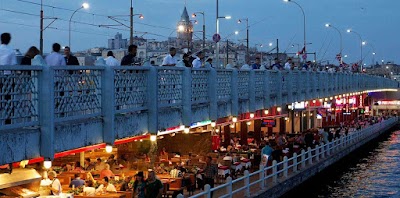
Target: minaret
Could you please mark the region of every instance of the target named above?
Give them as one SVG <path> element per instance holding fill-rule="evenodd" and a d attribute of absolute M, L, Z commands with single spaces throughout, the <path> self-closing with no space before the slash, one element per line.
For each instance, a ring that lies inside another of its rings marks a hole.
<path fill-rule="evenodd" d="M 177 25 L 177 40 L 178 46 L 176 47 L 186 48 L 190 49 L 192 44 L 193 29 L 193 25 L 189 17 L 186 6 L 185 6 L 180 20 Z"/>

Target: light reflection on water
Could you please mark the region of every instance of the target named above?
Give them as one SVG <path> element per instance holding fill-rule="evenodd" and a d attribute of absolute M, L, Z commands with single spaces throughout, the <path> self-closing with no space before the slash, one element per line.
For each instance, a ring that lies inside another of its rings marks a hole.
<path fill-rule="evenodd" d="M 371 149 L 370 152 L 359 151 L 356 155 L 351 156 L 352 159 L 347 159 L 327 171 L 314 178 L 285 195 L 282 197 L 358 197 L 372 197 L 376 198 L 393 197 L 400 198 L 400 131 L 394 131 L 387 139 L 383 139 L 376 147 L 365 149 Z"/>
<path fill-rule="evenodd" d="M 387 141 L 381 142 L 377 148 L 372 151 L 368 157 L 362 158 L 356 166 L 347 171 L 334 183 L 338 184 L 334 186 L 329 186 L 330 197 L 390 197 L 398 195 L 400 188 L 400 131 L 395 131 Z"/>

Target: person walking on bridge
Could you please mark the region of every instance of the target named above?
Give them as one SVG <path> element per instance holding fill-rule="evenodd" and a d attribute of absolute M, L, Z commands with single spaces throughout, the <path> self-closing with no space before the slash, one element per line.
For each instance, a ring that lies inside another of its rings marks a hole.
<path fill-rule="evenodd" d="M 10 33 L 3 33 L 1 35 L 0 55 L 0 65 L 16 65 L 17 63 L 16 55 L 13 49 L 12 49 L 7 45 L 9 44 L 11 40 L 11 36 Z"/>

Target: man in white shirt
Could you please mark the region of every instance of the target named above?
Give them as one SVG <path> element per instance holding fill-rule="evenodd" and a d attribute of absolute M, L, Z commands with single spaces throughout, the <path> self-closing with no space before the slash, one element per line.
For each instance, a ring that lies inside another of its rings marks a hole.
<path fill-rule="evenodd" d="M 196 59 L 194 59 L 192 63 L 194 69 L 195 68 L 201 68 L 202 66 L 202 60 L 204 57 L 204 55 L 202 51 L 200 51 L 195 55 L 197 55 Z"/>
<path fill-rule="evenodd" d="M 109 183 L 109 181 L 108 177 L 104 177 L 103 180 L 102 184 L 96 189 L 96 192 L 115 192 L 117 191 L 114 185 Z"/>
<path fill-rule="evenodd" d="M 60 44 L 56 43 L 54 43 L 52 47 L 53 51 L 51 54 L 47 55 L 45 59 L 48 66 L 66 66 L 66 62 L 64 56 L 63 56 L 59 53 L 61 48 Z"/>
<path fill-rule="evenodd" d="M 112 51 L 108 51 L 107 54 L 107 58 L 105 60 L 107 66 L 119 66 L 119 61 L 116 59 L 115 59 Z"/>
<path fill-rule="evenodd" d="M 177 59 L 175 58 L 176 52 L 176 48 L 172 47 L 171 47 L 169 51 L 170 51 L 170 54 L 165 57 L 163 61 L 162 66 L 176 66 L 177 62 Z"/>
<path fill-rule="evenodd" d="M 17 63 L 16 55 L 15 54 L 14 50 L 9 47 L 8 44 L 10 43 L 11 39 L 11 35 L 8 33 L 4 33 L 2 34 L 1 35 L 0 55 L 0 65 L 16 65 Z"/>
<path fill-rule="evenodd" d="M 291 70 L 291 69 L 293 63 L 291 58 L 288 58 L 287 62 L 285 64 L 284 69 L 287 70 Z"/>
<path fill-rule="evenodd" d="M 57 178 L 56 179 L 57 175 L 54 171 L 50 171 L 48 174 L 49 179 L 52 181 L 51 185 L 49 187 L 52 193 L 52 195 L 60 195 L 61 192 L 62 194 L 62 187 L 60 182 Z"/>

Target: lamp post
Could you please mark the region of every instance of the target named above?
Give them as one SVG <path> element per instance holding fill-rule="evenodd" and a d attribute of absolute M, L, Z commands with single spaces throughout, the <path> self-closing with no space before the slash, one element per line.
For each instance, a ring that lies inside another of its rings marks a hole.
<path fill-rule="evenodd" d="M 216 33 L 219 34 L 219 19 L 222 18 L 227 19 L 231 19 L 231 17 L 230 16 L 220 17 L 219 14 L 219 0 L 216 0 Z M 216 44 L 216 60 L 217 68 L 220 67 L 219 52 L 220 44 L 218 41 Z"/>
<path fill-rule="evenodd" d="M 72 19 L 75 13 L 80 10 L 83 9 L 87 9 L 89 8 L 89 4 L 87 3 L 83 3 L 82 6 L 75 10 L 71 16 L 69 22 L 69 47 L 71 47 L 71 25 Z"/>
<path fill-rule="evenodd" d="M 249 60 L 249 22 L 248 18 L 243 18 L 245 19 L 239 19 L 238 22 L 239 23 L 243 22 L 241 21 L 244 20 L 246 21 L 246 64 L 248 64 Z"/>
<path fill-rule="evenodd" d="M 340 37 L 340 55 L 342 55 L 342 49 L 343 51 L 342 44 L 342 35 L 339 29 L 331 24 L 327 23 L 326 25 L 325 23 L 325 27 L 329 28 L 333 28 L 334 29 L 339 33 Z M 343 63 L 342 58 L 340 60 L 340 64 L 341 64 Z"/>
<path fill-rule="evenodd" d="M 202 30 L 203 36 L 203 43 L 202 47 L 204 51 L 205 47 L 205 43 L 206 37 L 205 38 L 206 33 L 205 28 L 205 15 L 204 11 L 202 12 L 196 12 L 192 14 L 193 19 L 194 18 L 198 15 L 196 14 L 201 14 L 203 17 L 203 32 Z"/>
<path fill-rule="evenodd" d="M 350 29 L 349 30 L 348 28 L 347 33 L 353 33 L 357 35 L 359 37 L 360 41 L 360 69 L 362 73 L 363 69 L 363 63 L 362 65 L 363 59 L 363 45 L 365 45 L 365 41 L 364 43 L 361 36 L 358 32 L 356 32 Z"/>
<path fill-rule="evenodd" d="M 301 5 L 296 2 L 297 1 L 289 0 L 282 0 L 285 2 L 291 2 L 295 4 L 301 9 L 303 16 L 303 28 L 304 34 L 303 32 L 304 36 L 304 54 L 307 55 L 306 48 L 306 43 L 307 45 L 306 40 L 306 16 L 304 10 Z M 305 63 L 306 59 L 306 57 L 304 60 Z"/>
<path fill-rule="evenodd" d="M 43 6 L 43 0 L 41 0 L 41 4 L 40 17 L 40 55 L 43 55 L 43 31 L 44 21 Z"/>

